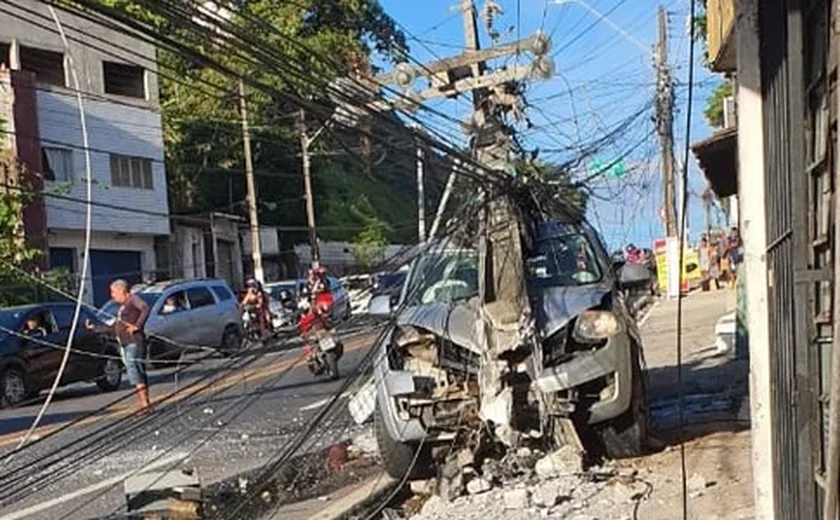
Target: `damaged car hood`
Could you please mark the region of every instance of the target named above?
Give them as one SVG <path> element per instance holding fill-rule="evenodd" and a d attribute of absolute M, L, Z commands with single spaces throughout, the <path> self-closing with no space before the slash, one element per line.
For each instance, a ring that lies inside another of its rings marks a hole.
<path fill-rule="evenodd" d="M 397 325 L 402 326 L 409 325 L 424 329 L 476 353 L 481 353 L 476 336 L 476 328 L 478 320 L 477 298 L 468 301 L 453 303 L 432 303 L 407 308 L 397 317 Z"/>
<path fill-rule="evenodd" d="M 584 311 L 597 306 L 601 303 L 604 297 L 610 293 L 610 286 L 603 284 L 592 284 L 579 286 L 540 286 L 530 288 L 533 310 L 536 315 L 537 323 L 544 338 L 550 337 L 573 318 Z"/>

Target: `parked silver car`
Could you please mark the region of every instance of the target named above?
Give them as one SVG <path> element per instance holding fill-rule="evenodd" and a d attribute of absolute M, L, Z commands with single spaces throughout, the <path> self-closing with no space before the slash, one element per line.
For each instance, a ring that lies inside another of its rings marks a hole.
<path fill-rule="evenodd" d="M 618 457 L 639 455 L 644 449 L 647 431 L 646 379 L 643 370 L 641 334 L 626 305 L 609 256 L 596 232 L 583 222 L 541 221 L 525 259 L 525 281 L 540 345 L 529 352 L 528 372 L 516 375 L 522 380 L 518 387 L 534 398 L 527 402 L 543 404 L 517 413 L 536 415 L 543 424 L 551 424 L 554 418 L 572 418 L 579 426 L 596 430 L 608 455 Z M 403 475 L 410 467 L 421 439 L 425 446 L 450 440 L 478 417 L 479 398 L 478 385 L 484 355 L 479 327 L 482 322 L 479 298 L 480 265 L 476 251 L 447 249 L 430 249 L 413 262 L 395 312 L 396 328 L 379 343 L 374 372 L 377 409 L 376 434 L 386 470 L 393 475 Z"/>
<path fill-rule="evenodd" d="M 144 329 L 150 345 L 150 356 L 152 360 L 177 356 L 185 346 L 199 346 L 217 348 L 227 352 L 238 350 L 242 344 L 241 316 L 236 298 L 226 281 L 213 279 L 161 281 L 134 292 L 150 306 L 150 313 Z M 119 306 L 112 300 L 99 309 L 98 317 L 107 324 L 112 324 Z"/>

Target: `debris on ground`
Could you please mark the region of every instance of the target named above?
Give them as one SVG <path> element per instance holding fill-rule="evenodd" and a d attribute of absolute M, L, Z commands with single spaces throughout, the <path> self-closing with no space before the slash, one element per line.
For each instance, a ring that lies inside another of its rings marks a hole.
<path fill-rule="evenodd" d="M 547 454 L 535 449 L 517 449 L 500 458 L 486 458 L 477 470 L 472 464 L 461 468 L 455 456 L 443 467 L 437 493 L 428 497 L 412 520 L 449 520 L 453 518 L 483 520 L 561 518 L 576 518 L 585 512 L 587 518 L 624 520 L 632 517 L 638 502 L 646 498 L 651 486 L 639 479 L 633 468 L 616 468 L 610 463 L 584 468 L 582 455 L 576 447 L 566 445 Z M 704 480 L 702 484 L 704 490 L 708 484 Z M 423 490 L 429 486 L 424 480 Z"/>

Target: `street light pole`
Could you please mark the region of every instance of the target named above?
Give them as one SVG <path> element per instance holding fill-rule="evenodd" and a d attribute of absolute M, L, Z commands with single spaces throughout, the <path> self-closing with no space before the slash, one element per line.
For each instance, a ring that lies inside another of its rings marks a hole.
<path fill-rule="evenodd" d="M 312 138 L 308 138 L 305 117 L 305 111 L 301 108 L 298 118 L 298 128 L 300 135 L 302 158 L 302 165 L 304 182 L 305 200 L 310 249 L 311 267 L 315 270 L 320 264 L 320 259 L 315 220 L 314 205 L 311 181 L 311 175 L 309 147 L 320 133 L 320 131 Z"/>

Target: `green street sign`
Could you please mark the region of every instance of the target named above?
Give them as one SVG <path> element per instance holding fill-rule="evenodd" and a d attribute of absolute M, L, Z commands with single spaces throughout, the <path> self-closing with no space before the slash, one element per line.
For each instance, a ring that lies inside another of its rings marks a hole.
<path fill-rule="evenodd" d="M 623 160 L 605 162 L 598 160 L 593 160 L 589 167 L 591 174 L 604 173 L 602 174 L 610 175 L 616 178 L 623 178 L 627 172 L 626 166 Z"/>

